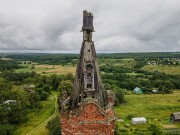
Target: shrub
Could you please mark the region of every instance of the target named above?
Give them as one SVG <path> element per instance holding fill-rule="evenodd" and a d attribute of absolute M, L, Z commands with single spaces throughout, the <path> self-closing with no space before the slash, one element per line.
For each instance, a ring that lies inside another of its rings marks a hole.
<path fill-rule="evenodd" d="M 0 124 L 0 129 L 1 135 L 12 135 L 14 130 L 15 130 L 14 126 L 9 124 L 2 124 L 1 126 Z"/>
<path fill-rule="evenodd" d="M 49 93 L 45 91 L 42 91 L 40 97 L 41 95 L 41 100 L 45 101 L 45 99 L 46 101 L 49 96 Z"/>
<path fill-rule="evenodd" d="M 162 131 L 161 131 L 159 126 L 155 124 L 151 124 L 148 128 L 148 131 L 150 131 L 152 135 L 162 135 Z"/>
<path fill-rule="evenodd" d="M 61 135 L 60 121 L 58 116 L 56 116 L 56 117 L 52 119 L 52 120 L 48 122 L 47 127 L 49 131 L 49 135 Z"/>
<path fill-rule="evenodd" d="M 45 84 L 43 87 L 43 90 L 49 93 L 50 93 L 50 85 L 49 84 Z"/>
<path fill-rule="evenodd" d="M 126 102 L 125 99 L 125 95 L 124 97 L 125 93 L 124 95 L 124 90 L 120 89 L 116 89 L 115 92 L 115 98 L 116 96 L 115 101 L 115 105 L 118 105 Z"/>
<path fill-rule="evenodd" d="M 134 114 L 128 114 L 127 117 L 127 119 L 131 120 L 131 119 L 135 117 Z"/>
<path fill-rule="evenodd" d="M 120 132 L 117 125 L 115 127 L 114 135 L 120 135 Z"/>

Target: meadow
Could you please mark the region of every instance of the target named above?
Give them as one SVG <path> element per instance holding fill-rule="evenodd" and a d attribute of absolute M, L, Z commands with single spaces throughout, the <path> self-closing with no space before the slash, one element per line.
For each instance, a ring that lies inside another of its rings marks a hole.
<path fill-rule="evenodd" d="M 179 129 L 179 133 L 180 131 L 180 124 L 174 124 L 169 122 L 170 117 L 168 116 L 174 112 L 178 112 L 180 109 L 180 91 L 174 91 L 174 93 L 172 94 L 142 94 L 138 95 L 134 94 L 130 95 L 125 95 L 125 98 L 127 103 L 115 107 L 115 111 L 117 119 L 123 119 L 125 123 L 121 123 L 117 122 L 119 124 L 120 130 L 121 132 L 125 132 L 130 134 L 134 132 L 135 130 L 144 131 L 145 132 L 150 124 L 153 123 L 160 126 L 161 129 L 167 129 L 165 130 L 172 129 Z M 147 120 L 147 124 L 143 125 L 131 125 L 130 122 L 130 116 L 133 117 L 145 117 Z M 130 124 L 129 126 L 125 125 Z"/>
<path fill-rule="evenodd" d="M 174 66 L 176 65 L 147 65 L 143 67 L 142 70 L 151 72 L 156 71 L 163 73 L 175 75 L 180 74 L 180 65 Z"/>
<path fill-rule="evenodd" d="M 65 66 L 61 65 L 53 65 L 43 64 L 39 64 L 35 62 L 33 62 L 29 64 L 28 63 L 26 60 L 26 62 L 27 64 L 20 64 L 20 66 L 24 67 L 16 70 L 17 73 L 24 72 L 30 72 L 35 71 L 33 72 L 39 73 L 44 75 L 59 74 L 73 73 L 74 75 L 76 68 L 75 66 L 63 65 Z M 25 61 L 21 62 L 21 63 L 25 63 L 23 62 Z"/>

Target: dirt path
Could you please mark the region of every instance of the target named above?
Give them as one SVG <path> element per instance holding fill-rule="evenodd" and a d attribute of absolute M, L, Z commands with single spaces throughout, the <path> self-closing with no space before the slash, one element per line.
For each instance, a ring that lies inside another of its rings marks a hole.
<path fill-rule="evenodd" d="M 55 97 L 55 104 L 54 102 L 55 109 L 53 114 L 43 122 L 33 129 L 28 133 L 25 135 L 32 135 L 38 131 L 38 129 L 39 129 L 44 126 L 46 126 L 47 123 L 58 114 L 57 100 L 57 97 Z M 37 134 L 38 134 L 38 133 L 37 132 Z"/>

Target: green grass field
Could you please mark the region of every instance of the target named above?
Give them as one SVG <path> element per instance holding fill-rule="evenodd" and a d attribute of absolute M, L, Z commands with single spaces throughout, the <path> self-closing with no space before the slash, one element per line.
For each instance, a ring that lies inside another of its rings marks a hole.
<path fill-rule="evenodd" d="M 169 65 L 154 65 L 156 66 L 152 65 L 147 65 L 145 66 L 141 69 L 147 71 L 152 72 L 156 71 L 168 74 L 174 74 L 172 75 L 180 74 L 180 65 L 176 66 L 172 65 L 167 66 Z"/>
<path fill-rule="evenodd" d="M 7 58 L 3 57 L 5 58 L 0 58 L 1 60 L 8 61 L 12 60 L 14 59 L 8 58 Z"/>
<path fill-rule="evenodd" d="M 44 121 L 54 113 L 54 104 L 56 100 L 55 96 L 56 97 L 57 97 L 59 93 L 60 92 L 52 92 L 52 93 L 49 97 L 47 101 L 43 101 L 41 102 L 43 107 L 42 108 L 40 111 L 33 111 L 28 114 L 28 118 L 29 120 L 25 123 L 19 126 L 15 132 L 14 131 L 14 135 L 24 135 L 31 131 L 34 128 L 40 124 Z M 42 131 L 42 133 L 46 132 L 47 134 L 47 130 L 45 128 L 41 128 L 43 129 L 38 131 L 41 133 Z"/>
<path fill-rule="evenodd" d="M 34 71 L 41 74 L 46 75 L 56 74 L 60 74 L 73 73 L 74 75 L 76 68 L 77 67 L 70 66 L 54 65 L 44 65 L 46 64 L 42 65 L 37 63 L 34 63 L 30 64 L 19 64 L 25 68 L 22 68 L 16 70 L 17 73 L 24 72 L 30 72 Z"/>
<path fill-rule="evenodd" d="M 117 119 L 122 119 L 124 120 L 124 124 L 120 124 L 120 126 L 129 132 L 130 132 L 130 128 L 132 130 L 138 129 L 139 130 L 146 130 L 150 123 L 156 123 L 160 125 L 161 125 L 162 129 L 165 128 L 176 128 L 180 129 L 180 124 L 173 124 L 169 122 L 169 116 L 171 113 L 180 111 L 180 101 L 179 103 L 180 95 L 180 90 L 178 91 L 176 91 L 172 94 L 158 94 L 144 95 L 146 94 L 138 95 L 125 95 L 127 103 L 124 104 L 116 107 L 115 108 L 116 115 Z M 131 115 L 135 117 L 145 117 L 147 120 L 147 124 L 143 125 L 137 125 L 135 126 L 125 127 L 125 124 L 130 124 L 130 119 L 128 119 L 127 115 Z"/>
<path fill-rule="evenodd" d="M 129 58 L 125 59 L 112 59 L 107 58 L 103 59 L 98 59 L 98 61 L 100 65 L 107 64 L 118 66 L 123 67 L 133 67 L 134 66 L 136 62 L 135 63 L 134 59 L 129 59 L 131 58 L 127 59 Z"/>

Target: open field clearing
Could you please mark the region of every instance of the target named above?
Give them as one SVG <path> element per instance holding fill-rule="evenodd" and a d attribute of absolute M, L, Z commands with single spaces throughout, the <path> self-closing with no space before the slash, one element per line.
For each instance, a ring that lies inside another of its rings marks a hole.
<path fill-rule="evenodd" d="M 144 95 L 146 94 L 138 95 L 127 95 L 125 96 L 127 103 L 124 104 L 117 107 L 115 107 L 116 117 L 119 119 L 123 119 L 125 124 L 122 124 L 120 125 L 128 131 L 131 129 L 129 128 L 136 129 L 136 128 L 143 129 L 147 129 L 147 128 L 149 125 L 149 123 L 155 123 L 161 125 L 161 128 L 169 129 L 172 128 L 176 128 L 180 129 L 180 124 L 173 124 L 169 122 L 169 116 L 171 113 L 180 111 L 180 101 L 179 103 L 180 95 L 180 91 L 174 91 L 174 93 L 172 94 L 158 94 Z M 130 124 L 130 120 L 128 117 L 128 115 L 130 115 L 134 117 L 145 117 L 147 120 L 147 124 L 143 125 L 139 125 L 133 126 L 132 125 L 129 127 L 128 128 L 124 127 L 126 123 L 127 124 Z"/>
<path fill-rule="evenodd" d="M 77 67 L 70 66 L 54 65 L 44 65 L 46 64 L 40 65 L 36 63 L 31 63 L 33 64 L 22 64 L 20 65 L 24 67 L 25 68 L 18 69 L 15 71 L 19 73 L 20 72 L 30 72 L 34 71 L 38 73 L 46 75 L 55 74 L 60 74 L 73 73 L 74 75 L 76 68 Z"/>
<path fill-rule="evenodd" d="M 2 60 L 7 61 L 12 60 L 14 59 L 8 58 L 7 58 L 3 57 L 5 58 L 0 58 Z"/>
<path fill-rule="evenodd" d="M 57 65 L 51 66 L 53 65 L 35 65 L 35 69 L 34 69 L 37 73 L 44 74 L 62 74 L 71 73 L 75 73 L 76 67 L 67 66 Z"/>
<path fill-rule="evenodd" d="M 176 66 L 172 65 L 174 66 L 168 65 L 170 66 L 166 65 L 158 65 L 160 66 L 156 65 L 155 66 L 153 65 L 147 65 L 145 66 L 141 69 L 149 72 L 153 72 L 156 71 L 168 74 L 174 74 L 172 75 L 180 74 L 180 66 L 178 66 L 180 65 Z"/>
<path fill-rule="evenodd" d="M 136 62 L 135 63 L 134 59 L 129 59 L 131 58 L 127 59 L 129 58 L 125 59 L 111 59 L 105 58 L 107 59 L 98 59 L 99 64 L 102 65 L 106 64 L 118 66 L 123 67 L 133 67 L 134 66 Z"/>
<path fill-rule="evenodd" d="M 120 59 L 120 61 L 119 62 L 114 64 L 115 65 L 123 67 L 133 67 L 134 66 L 136 62 L 135 63 L 134 59 Z"/>

